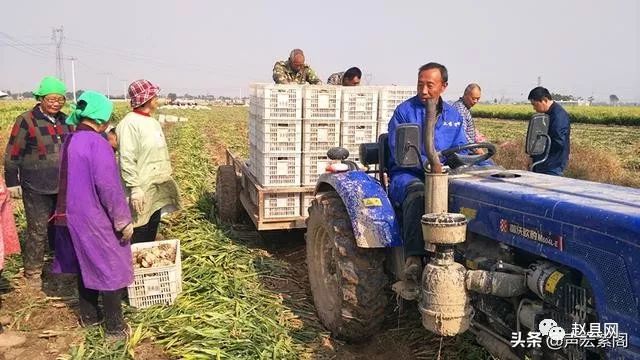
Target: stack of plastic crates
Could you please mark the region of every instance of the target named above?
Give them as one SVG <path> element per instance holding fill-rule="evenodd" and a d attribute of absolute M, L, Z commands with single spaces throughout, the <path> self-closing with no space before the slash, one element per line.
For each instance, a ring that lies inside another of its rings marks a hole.
<path fill-rule="evenodd" d="M 378 121 L 377 134 L 387 133 L 389 120 L 391 119 L 395 110 L 398 105 L 416 95 L 416 90 L 415 86 L 384 86 L 379 88 L 378 115 Z"/>
<path fill-rule="evenodd" d="M 249 127 L 250 149 L 249 169 L 260 185 L 264 187 L 294 187 L 300 185 L 302 138 L 302 86 L 290 85 L 258 84 L 251 84 Z M 265 217 L 293 217 L 299 215 L 300 200 L 298 193 L 275 193 L 265 195 L 260 205 L 258 196 L 251 196 L 258 209 L 264 209 Z"/>
<path fill-rule="evenodd" d="M 306 186 L 314 186 L 320 174 L 324 173 L 329 160 L 326 153 L 329 149 L 340 145 L 340 132 L 341 100 L 342 86 L 308 86 L 304 88 L 303 103 L 303 129 L 301 185 Z"/>
<path fill-rule="evenodd" d="M 350 154 L 348 158 L 355 161 L 362 167 L 359 159 L 359 145 L 362 143 L 370 143 L 376 141 L 377 131 L 378 93 L 378 87 L 357 86 L 359 87 L 344 87 L 342 98 L 342 111 L 341 136 L 340 146 L 348 150 Z"/>

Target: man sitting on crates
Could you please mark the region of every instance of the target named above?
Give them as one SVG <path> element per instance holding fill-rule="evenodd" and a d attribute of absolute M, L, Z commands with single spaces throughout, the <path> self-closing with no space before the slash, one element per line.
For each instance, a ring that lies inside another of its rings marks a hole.
<path fill-rule="evenodd" d="M 389 196 L 395 208 L 401 210 L 402 228 L 402 234 L 405 256 L 404 276 L 406 280 L 418 282 L 422 268 L 422 259 L 425 255 L 421 224 L 421 218 L 424 213 L 425 200 L 424 195 L 424 171 L 422 167 L 408 168 L 401 168 L 395 164 L 395 134 L 397 125 L 405 123 L 416 123 L 423 127 L 426 109 L 425 105 L 429 99 L 438 99 L 434 142 L 436 151 L 440 151 L 467 143 L 462 123 L 463 119 L 458 111 L 441 98 L 448 85 L 448 73 L 446 67 L 440 64 L 432 62 L 419 67 L 417 87 L 417 95 L 405 101 L 397 107 L 388 125 L 388 138 L 391 156 L 389 165 L 391 182 L 389 188 Z M 424 146 L 420 146 L 423 164 L 426 158 Z"/>
<path fill-rule="evenodd" d="M 362 73 L 360 69 L 356 67 L 352 67 L 347 70 L 348 71 L 335 73 L 331 75 L 328 79 L 327 84 L 332 85 L 353 86 L 357 86 L 360 84 Z"/>
<path fill-rule="evenodd" d="M 273 69 L 273 79 L 276 84 L 311 84 L 318 85 L 323 84 L 313 69 L 310 68 L 309 65 L 305 64 L 305 59 L 303 51 L 299 49 L 295 49 L 290 52 L 289 60 L 276 62 Z"/>

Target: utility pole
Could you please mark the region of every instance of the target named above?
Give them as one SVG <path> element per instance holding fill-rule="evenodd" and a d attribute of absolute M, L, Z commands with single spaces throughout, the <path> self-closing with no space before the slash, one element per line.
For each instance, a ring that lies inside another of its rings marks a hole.
<path fill-rule="evenodd" d="M 542 78 L 543 77 L 539 76 L 537 78 L 537 86 L 540 87 L 542 83 Z"/>
<path fill-rule="evenodd" d="M 52 40 L 56 48 L 56 76 L 64 82 L 64 78 L 65 76 L 62 49 L 62 43 L 64 38 L 62 25 L 60 28 L 54 28 L 52 31 Z"/>
<path fill-rule="evenodd" d="M 75 60 L 78 60 L 74 57 L 71 57 L 70 59 L 71 63 L 72 81 L 72 89 L 73 93 L 74 103 L 77 103 L 76 88 L 75 69 Z"/>
<path fill-rule="evenodd" d="M 106 72 L 108 73 L 103 73 L 100 75 L 105 75 L 107 76 L 106 81 L 106 88 L 107 98 L 110 99 L 110 76 L 113 74 Z"/>

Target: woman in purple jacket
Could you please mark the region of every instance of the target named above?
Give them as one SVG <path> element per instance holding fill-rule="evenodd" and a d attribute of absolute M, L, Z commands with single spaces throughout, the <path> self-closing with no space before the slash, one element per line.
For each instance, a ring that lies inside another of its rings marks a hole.
<path fill-rule="evenodd" d="M 119 338 L 126 336 L 127 327 L 124 321 L 121 306 L 122 290 L 133 281 L 132 259 L 129 241 L 133 233 L 131 215 L 121 182 L 118 168 L 110 143 L 100 135 L 107 127 L 114 105 L 102 94 L 87 90 L 78 100 L 78 105 L 67 120 L 67 124 L 77 126 L 77 132 L 70 136 L 65 143 L 62 151 L 60 177 L 60 190 L 55 216 L 55 224 L 67 231 L 58 231 L 53 272 L 78 273 L 78 287 L 80 303 L 80 320 L 82 325 L 94 324 L 104 319 L 107 335 Z M 99 312 L 98 299 L 100 292 L 102 297 L 104 316 Z"/>

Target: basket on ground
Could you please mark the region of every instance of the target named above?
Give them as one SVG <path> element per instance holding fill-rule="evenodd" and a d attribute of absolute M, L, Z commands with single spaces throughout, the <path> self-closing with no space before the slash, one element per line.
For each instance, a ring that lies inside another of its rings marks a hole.
<path fill-rule="evenodd" d="M 145 258 L 145 266 L 150 263 L 152 267 L 136 267 L 134 263 L 134 282 L 127 287 L 129 301 L 131 306 L 137 308 L 145 308 L 155 305 L 171 305 L 182 290 L 181 267 L 181 258 L 180 243 L 178 239 L 140 243 L 131 245 L 132 255 L 144 251 L 149 251 L 153 249 L 158 249 L 163 246 L 169 249 L 175 249 L 175 259 L 171 265 L 164 265 L 160 263 L 155 264 L 151 261 L 147 263 Z"/>

